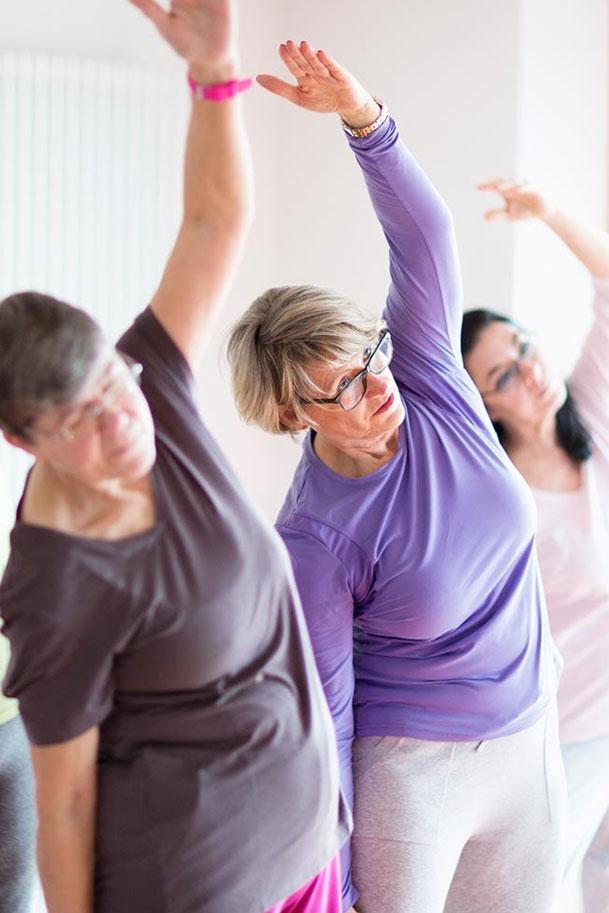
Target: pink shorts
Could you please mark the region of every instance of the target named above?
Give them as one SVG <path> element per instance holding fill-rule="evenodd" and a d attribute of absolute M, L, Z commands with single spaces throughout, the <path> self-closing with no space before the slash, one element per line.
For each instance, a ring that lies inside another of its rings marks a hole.
<path fill-rule="evenodd" d="M 339 856 L 337 856 L 316 876 L 296 892 L 286 899 L 273 906 L 267 913 L 341 913 L 342 909 L 341 892 L 341 878 Z"/>

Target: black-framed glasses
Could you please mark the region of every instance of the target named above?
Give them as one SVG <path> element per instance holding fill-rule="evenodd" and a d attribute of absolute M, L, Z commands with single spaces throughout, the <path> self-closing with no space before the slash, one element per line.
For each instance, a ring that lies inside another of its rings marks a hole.
<path fill-rule="evenodd" d="M 341 381 L 339 392 L 335 397 L 301 401 L 305 404 L 330 405 L 338 405 L 345 411 L 351 411 L 360 403 L 364 396 L 367 388 L 367 374 L 380 375 L 388 366 L 392 359 L 393 349 L 391 337 L 388 330 L 383 330 L 376 345 L 363 351 L 365 360 L 363 369 L 350 380 Z"/>

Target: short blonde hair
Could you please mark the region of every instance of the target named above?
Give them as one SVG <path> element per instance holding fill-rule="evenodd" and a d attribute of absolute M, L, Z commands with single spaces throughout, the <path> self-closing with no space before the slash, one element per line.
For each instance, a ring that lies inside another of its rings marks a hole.
<path fill-rule="evenodd" d="M 238 411 L 246 422 L 255 424 L 268 432 L 277 434 L 293 432 L 298 423 L 311 424 L 304 411 L 304 401 L 327 396 L 311 379 L 309 369 L 316 364 L 336 367 L 346 364 L 376 340 L 383 325 L 381 320 L 370 315 L 349 299 L 335 291 L 311 286 L 284 286 L 270 289 L 258 297 L 233 327 L 229 337 L 227 354 L 231 370 L 233 391 Z M 291 412 L 294 418 L 286 419 L 285 412 Z"/>

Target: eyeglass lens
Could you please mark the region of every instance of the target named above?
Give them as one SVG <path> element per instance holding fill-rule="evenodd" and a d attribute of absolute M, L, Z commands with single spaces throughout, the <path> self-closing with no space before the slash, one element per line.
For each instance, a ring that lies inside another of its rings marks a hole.
<path fill-rule="evenodd" d="M 362 372 L 356 376 L 340 395 L 337 401 L 345 411 L 349 411 L 356 407 L 362 399 L 366 391 L 366 376 L 368 372 L 379 375 L 386 369 L 391 360 L 393 350 L 391 338 L 387 332 L 383 337 L 371 355 Z"/>

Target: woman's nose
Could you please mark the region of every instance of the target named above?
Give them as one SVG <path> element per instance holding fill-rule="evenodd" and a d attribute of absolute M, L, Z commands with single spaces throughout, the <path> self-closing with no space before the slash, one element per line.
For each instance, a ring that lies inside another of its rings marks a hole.
<path fill-rule="evenodd" d="M 369 393 L 378 395 L 379 392 L 386 390 L 389 386 L 391 378 L 390 372 L 387 369 L 380 374 L 373 374 L 372 372 L 368 372 L 367 377 L 367 389 Z"/>
<path fill-rule="evenodd" d="M 114 433 L 122 431 L 129 421 L 129 416 L 120 403 L 114 403 L 104 408 L 98 419 L 98 426 L 103 433 Z"/>
<path fill-rule="evenodd" d="M 523 360 L 518 363 L 519 371 L 521 377 L 526 385 L 529 387 L 535 386 L 543 382 L 543 376 L 544 374 L 542 365 L 536 359 L 531 359 L 529 360 Z"/>

